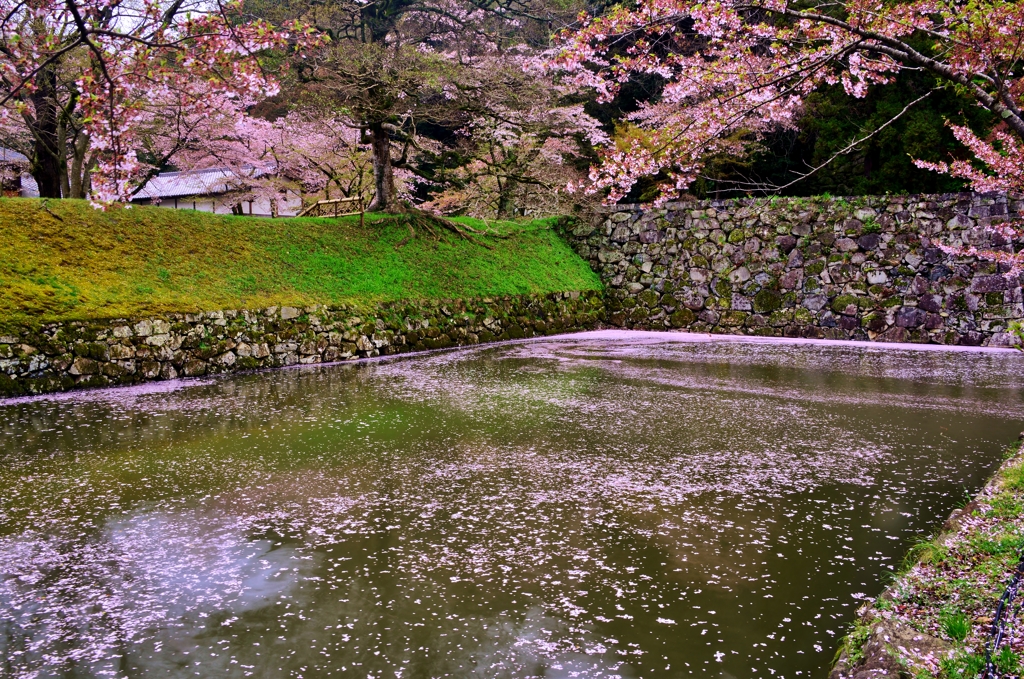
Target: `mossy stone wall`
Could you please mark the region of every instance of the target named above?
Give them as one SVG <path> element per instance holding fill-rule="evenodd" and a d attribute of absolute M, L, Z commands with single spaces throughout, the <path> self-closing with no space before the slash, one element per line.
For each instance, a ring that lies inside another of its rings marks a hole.
<path fill-rule="evenodd" d="M 605 317 L 601 293 L 589 291 L 460 300 L 385 303 L 374 307 L 318 306 L 304 308 L 280 307 L 83 322 L 60 322 L 23 327 L 10 334 L 0 335 L 0 396 L 13 396 L 169 379 L 300 364 L 313 364 L 482 343 L 594 328 Z"/>
<path fill-rule="evenodd" d="M 1021 278 L 1007 279 L 994 262 L 945 253 L 939 244 L 965 244 L 1006 249 L 1010 244 L 993 239 L 983 226 L 1019 218 L 1024 212 L 1024 196 L 952 194 L 948 195 L 716 201 L 670 204 L 659 209 L 627 205 L 570 227 L 567 237 L 606 283 L 608 322 L 613 326 L 643 329 L 682 329 L 696 332 L 997 346 L 1009 346 L 1015 341 L 1008 324 L 1024 317 Z"/>

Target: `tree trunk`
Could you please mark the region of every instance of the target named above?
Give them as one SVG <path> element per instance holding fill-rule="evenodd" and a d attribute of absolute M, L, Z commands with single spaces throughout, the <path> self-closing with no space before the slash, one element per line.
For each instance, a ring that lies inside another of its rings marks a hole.
<path fill-rule="evenodd" d="M 49 66 L 38 73 L 35 80 L 37 88 L 31 95 L 35 116 L 32 126 L 34 137 L 34 145 L 30 171 L 37 183 L 40 196 L 44 198 L 61 198 L 61 179 L 58 119 L 56 71 L 54 66 Z"/>
<path fill-rule="evenodd" d="M 499 193 L 497 207 L 497 219 L 511 219 L 515 217 L 515 191 L 518 185 L 516 181 L 507 177 L 502 183 L 499 179 Z"/>
<path fill-rule="evenodd" d="M 89 191 L 88 175 L 91 170 L 90 163 L 85 160 L 89 148 L 87 135 L 82 131 L 77 138 L 73 148 L 74 154 L 71 165 L 70 176 L 70 198 L 87 198 Z"/>
<path fill-rule="evenodd" d="M 402 211 L 397 196 L 390 151 L 391 135 L 379 122 L 370 126 L 376 196 L 368 210 L 372 211 L 394 213 Z"/>

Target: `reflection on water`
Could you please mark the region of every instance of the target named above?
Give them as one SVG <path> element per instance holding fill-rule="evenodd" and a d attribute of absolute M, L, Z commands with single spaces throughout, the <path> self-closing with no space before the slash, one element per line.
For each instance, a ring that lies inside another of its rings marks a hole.
<path fill-rule="evenodd" d="M 665 335 L 605 333 L 365 364 L 291 370 L 153 388 L 118 390 L 0 404 L 0 677 L 172 676 L 555 677 L 821 676 L 860 601 L 880 592 L 883 572 L 997 466 L 1001 449 L 1020 429 L 1024 357 L 1008 352 L 883 351 L 855 346 L 696 343 Z"/>

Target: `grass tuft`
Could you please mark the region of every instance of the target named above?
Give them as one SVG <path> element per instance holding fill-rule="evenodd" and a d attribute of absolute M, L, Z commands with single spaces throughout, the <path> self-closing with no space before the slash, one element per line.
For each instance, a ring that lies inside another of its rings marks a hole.
<path fill-rule="evenodd" d="M 971 629 L 971 623 L 967 616 L 962 613 L 956 612 L 947 612 L 940 617 L 940 626 L 943 633 L 952 640 L 960 643 L 964 642 L 970 633 Z"/>
<path fill-rule="evenodd" d="M 939 664 L 940 668 L 940 676 L 944 679 L 974 679 L 983 671 L 986 662 L 982 656 L 968 652 L 960 652 L 949 658 L 942 659 Z"/>
<path fill-rule="evenodd" d="M 1014 652 L 1009 646 L 1004 645 L 992 659 L 1000 675 L 1007 676 L 1020 675 L 1021 671 L 1021 665 L 1019 653 Z"/>

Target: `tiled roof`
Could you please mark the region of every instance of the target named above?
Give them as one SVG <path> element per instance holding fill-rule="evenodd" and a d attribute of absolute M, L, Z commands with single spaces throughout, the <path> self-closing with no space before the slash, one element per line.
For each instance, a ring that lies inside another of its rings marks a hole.
<path fill-rule="evenodd" d="M 225 193 L 232 189 L 235 177 L 229 170 L 217 168 L 185 172 L 169 172 L 161 173 L 151 179 L 145 186 L 133 199 L 137 200 L 160 198 L 189 197 Z M 264 171 L 253 169 L 253 176 L 261 176 Z"/>
<path fill-rule="evenodd" d="M 13 150 L 1 147 L 0 148 L 0 163 L 28 163 L 29 159 L 25 155 Z"/>

